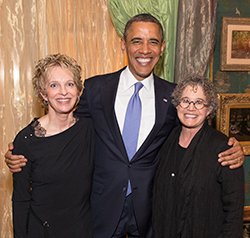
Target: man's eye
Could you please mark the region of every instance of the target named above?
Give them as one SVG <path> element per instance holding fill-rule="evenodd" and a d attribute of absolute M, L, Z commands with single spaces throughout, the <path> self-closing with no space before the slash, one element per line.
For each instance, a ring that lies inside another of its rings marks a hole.
<path fill-rule="evenodd" d="M 150 41 L 150 44 L 154 45 L 158 45 L 158 41 Z"/>
<path fill-rule="evenodd" d="M 132 40 L 132 44 L 140 44 L 142 42 L 138 40 L 134 40 L 133 42 Z"/>

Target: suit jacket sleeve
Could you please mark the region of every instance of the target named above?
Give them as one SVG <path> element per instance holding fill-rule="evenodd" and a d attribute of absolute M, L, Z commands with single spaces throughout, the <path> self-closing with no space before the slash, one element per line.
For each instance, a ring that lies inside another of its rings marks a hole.
<path fill-rule="evenodd" d="M 80 98 L 79 104 L 77 106 L 77 110 L 76 108 L 75 114 L 80 117 L 90 117 L 88 98 L 88 93 L 86 92 L 88 92 L 87 88 L 88 90 L 88 85 L 87 81 L 89 80 L 85 80 L 84 85 L 84 89 L 82 94 Z"/>

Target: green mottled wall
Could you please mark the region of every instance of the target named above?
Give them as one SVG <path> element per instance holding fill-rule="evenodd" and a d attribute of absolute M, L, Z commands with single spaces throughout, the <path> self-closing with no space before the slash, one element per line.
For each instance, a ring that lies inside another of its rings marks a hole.
<path fill-rule="evenodd" d="M 213 81 L 219 93 L 250 93 L 250 72 L 224 72 L 220 71 L 220 49 L 221 27 L 221 19 L 223 16 L 234 17 L 250 17 L 250 0 L 219 0 L 218 10 L 217 27 L 217 38 L 214 52 L 213 63 Z"/>
<path fill-rule="evenodd" d="M 218 10 L 217 27 L 217 38 L 214 52 L 213 63 L 213 81 L 219 93 L 250 93 L 250 72 L 224 72 L 220 71 L 220 49 L 221 27 L 221 19 L 223 16 L 234 17 L 250 17 L 250 0 L 219 0 Z M 250 156 L 247 156 L 244 164 L 245 176 L 245 205 L 250 207 Z"/>

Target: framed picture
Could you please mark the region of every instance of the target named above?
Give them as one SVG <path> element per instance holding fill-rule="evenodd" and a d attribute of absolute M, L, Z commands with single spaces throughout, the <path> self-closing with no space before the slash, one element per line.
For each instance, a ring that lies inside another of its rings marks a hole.
<path fill-rule="evenodd" d="M 244 93 L 246 94 L 218 94 L 220 105 L 217 115 L 216 122 L 217 129 L 219 130 L 228 136 L 232 136 L 236 138 L 240 142 L 243 147 L 244 153 L 246 155 L 250 155 L 250 94 Z M 250 186 L 249 188 L 250 180 L 250 160 L 245 160 L 244 164 L 245 180 L 245 198 L 244 215 L 243 217 L 244 221 L 250 221 Z"/>
<path fill-rule="evenodd" d="M 244 221 L 250 221 L 250 159 L 248 158 L 247 157 L 244 163 L 244 167 L 245 187 L 245 202 L 244 211 L 244 215 L 243 217 Z"/>
<path fill-rule="evenodd" d="M 218 111 L 216 121 L 216 128 L 225 134 L 230 137 L 235 137 L 241 144 L 243 148 L 245 155 L 250 155 L 250 94 L 220 94 L 218 95 L 220 103 L 220 107 Z"/>
<path fill-rule="evenodd" d="M 250 221 L 250 207 L 249 206 L 245 206 L 244 209 L 244 213 L 243 220 L 246 221 Z"/>
<path fill-rule="evenodd" d="M 222 26 L 221 39 L 220 66 L 221 71 L 250 71 L 250 18 L 230 17 L 222 17 Z"/>

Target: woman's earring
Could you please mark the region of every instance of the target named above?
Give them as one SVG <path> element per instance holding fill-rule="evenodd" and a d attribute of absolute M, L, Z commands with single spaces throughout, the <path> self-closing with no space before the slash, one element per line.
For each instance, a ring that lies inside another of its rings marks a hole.
<path fill-rule="evenodd" d="M 43 102 L 45 106 L 48 106 L 48 101 L 44 99 L 43 98 Z"/>

